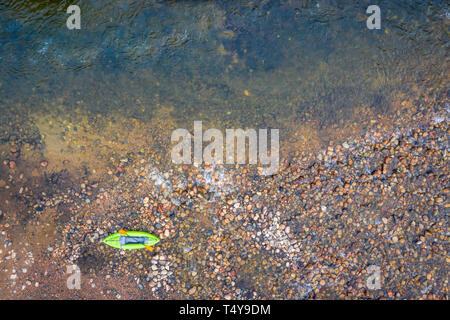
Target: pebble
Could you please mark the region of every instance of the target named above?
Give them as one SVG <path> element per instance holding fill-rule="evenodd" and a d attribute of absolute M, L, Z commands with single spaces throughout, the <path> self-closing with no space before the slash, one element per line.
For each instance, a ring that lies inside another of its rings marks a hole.
<path fill-rule="evenodd" d="M 190 288 L 188 292 L 190 296 L 191 295 L 194 295 L 196 291 L 196 287 L 191 287 L 193 288 Z"/>

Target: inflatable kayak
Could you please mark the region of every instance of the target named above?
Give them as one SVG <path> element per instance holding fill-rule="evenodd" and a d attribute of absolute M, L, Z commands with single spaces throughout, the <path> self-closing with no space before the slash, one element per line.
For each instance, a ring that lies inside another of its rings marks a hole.
<path fill-rule="evenodd" d="M 141 249 L 145 248 L 151 251 L 153 250 L 152 246 L 158 243 L 160 240 L 159 238 L 151 234 L 145 232 L 137 231 L 129 231 L 119 230 L 119 232 L 113 234 L 107 237 L 102 242 L 114 248 L 123 249 Z"/>

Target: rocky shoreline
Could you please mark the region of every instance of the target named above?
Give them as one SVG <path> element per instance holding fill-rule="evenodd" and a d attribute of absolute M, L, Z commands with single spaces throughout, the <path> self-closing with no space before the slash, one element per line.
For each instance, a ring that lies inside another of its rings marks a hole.
<path fill-rule="evenodd" d="M 339 142 L 331 142 L 323 149 L 297 153 L 282 162 L 279 174 L 263 179 L 253 167 L 165 167 L 155 165 L 138 152 L 128 155 L 108 170 L 107 178 L 101 181 L 87 177 L 76 183 L 61 173 L 52 177 L 46 170 L 47 162 L 38 161 L 35 180 L 42 176 L 58 185 L 58 190 L 47 189 L 32 193 L 21 182 L 21 168 L 5 158 L 0 183 L 1 201 L 6 203 L 0 214 L 0 281 L 3 299 L 30 298 L 131 299 L 448 299 L 448 213 L 449 209 L 448 124 L 450 109 L 447 92 L 431 92 L 417 100 L 403 104 L 392 118 L 380 116 L 368 122 L 365 133 Z M 122 228 L 147 231 L 162 238 L 155 251 L 119 251 L 101 244 L 101 238 Z M 66 286 L 66 265 L 76 264 L 81 269 L 82 290 L 69 290 Z M 382 281 L 380 290 L 367 289 L 368 270 L 369 266 L 379 266 Z"/>

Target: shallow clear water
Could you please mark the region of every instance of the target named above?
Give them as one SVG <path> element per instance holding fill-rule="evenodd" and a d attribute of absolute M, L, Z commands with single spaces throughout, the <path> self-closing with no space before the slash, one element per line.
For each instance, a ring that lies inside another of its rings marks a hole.
<path fill-rule="evenodd" d="M 301 123 L 311 118 L 315 119 L 320 127 L 350 119 L 355 108 L 363 107 L 376 113 L 388 111 L 394 92 L 407 91 L 413 84 L 442 84 L 448 49 L 449 8 L 445 1 L 392 1 L 380 3 L 382 17 L 381 30 L 369 30 L 366 26 L 368 1 L 244 1 L 240 2 L 92 1 L 70 1 L 81 8 L 81 30 L 67 30 L 66 25 L 68 1 L 1 1 L 0 9 L 1 108 L 13 108 L 14 103 L 25 103 L 28 110 L 35 110 L 57 99 L 65 111 L 75 107 L 103 114 L 117 111 L 127 117 L 142 119 L 152 118 L 152 112 L 163 106 L 169 107 L 169 114 L 179 126 L 192 126 L 192 120 L 205 120 L 217 127 L 282 127 L 289 123 Z"/>

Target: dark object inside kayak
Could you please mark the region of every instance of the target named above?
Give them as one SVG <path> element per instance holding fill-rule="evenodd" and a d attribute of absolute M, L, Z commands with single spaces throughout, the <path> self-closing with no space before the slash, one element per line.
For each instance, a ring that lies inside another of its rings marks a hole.
<path fill-rule="evenodd" d="M 146 244 L 148 241 L 149 240 L 145 237 L 135 237 L 125 236 L 121 236 L 119 239 L 119 243 L 120 245 L 133 244 Z"/>

